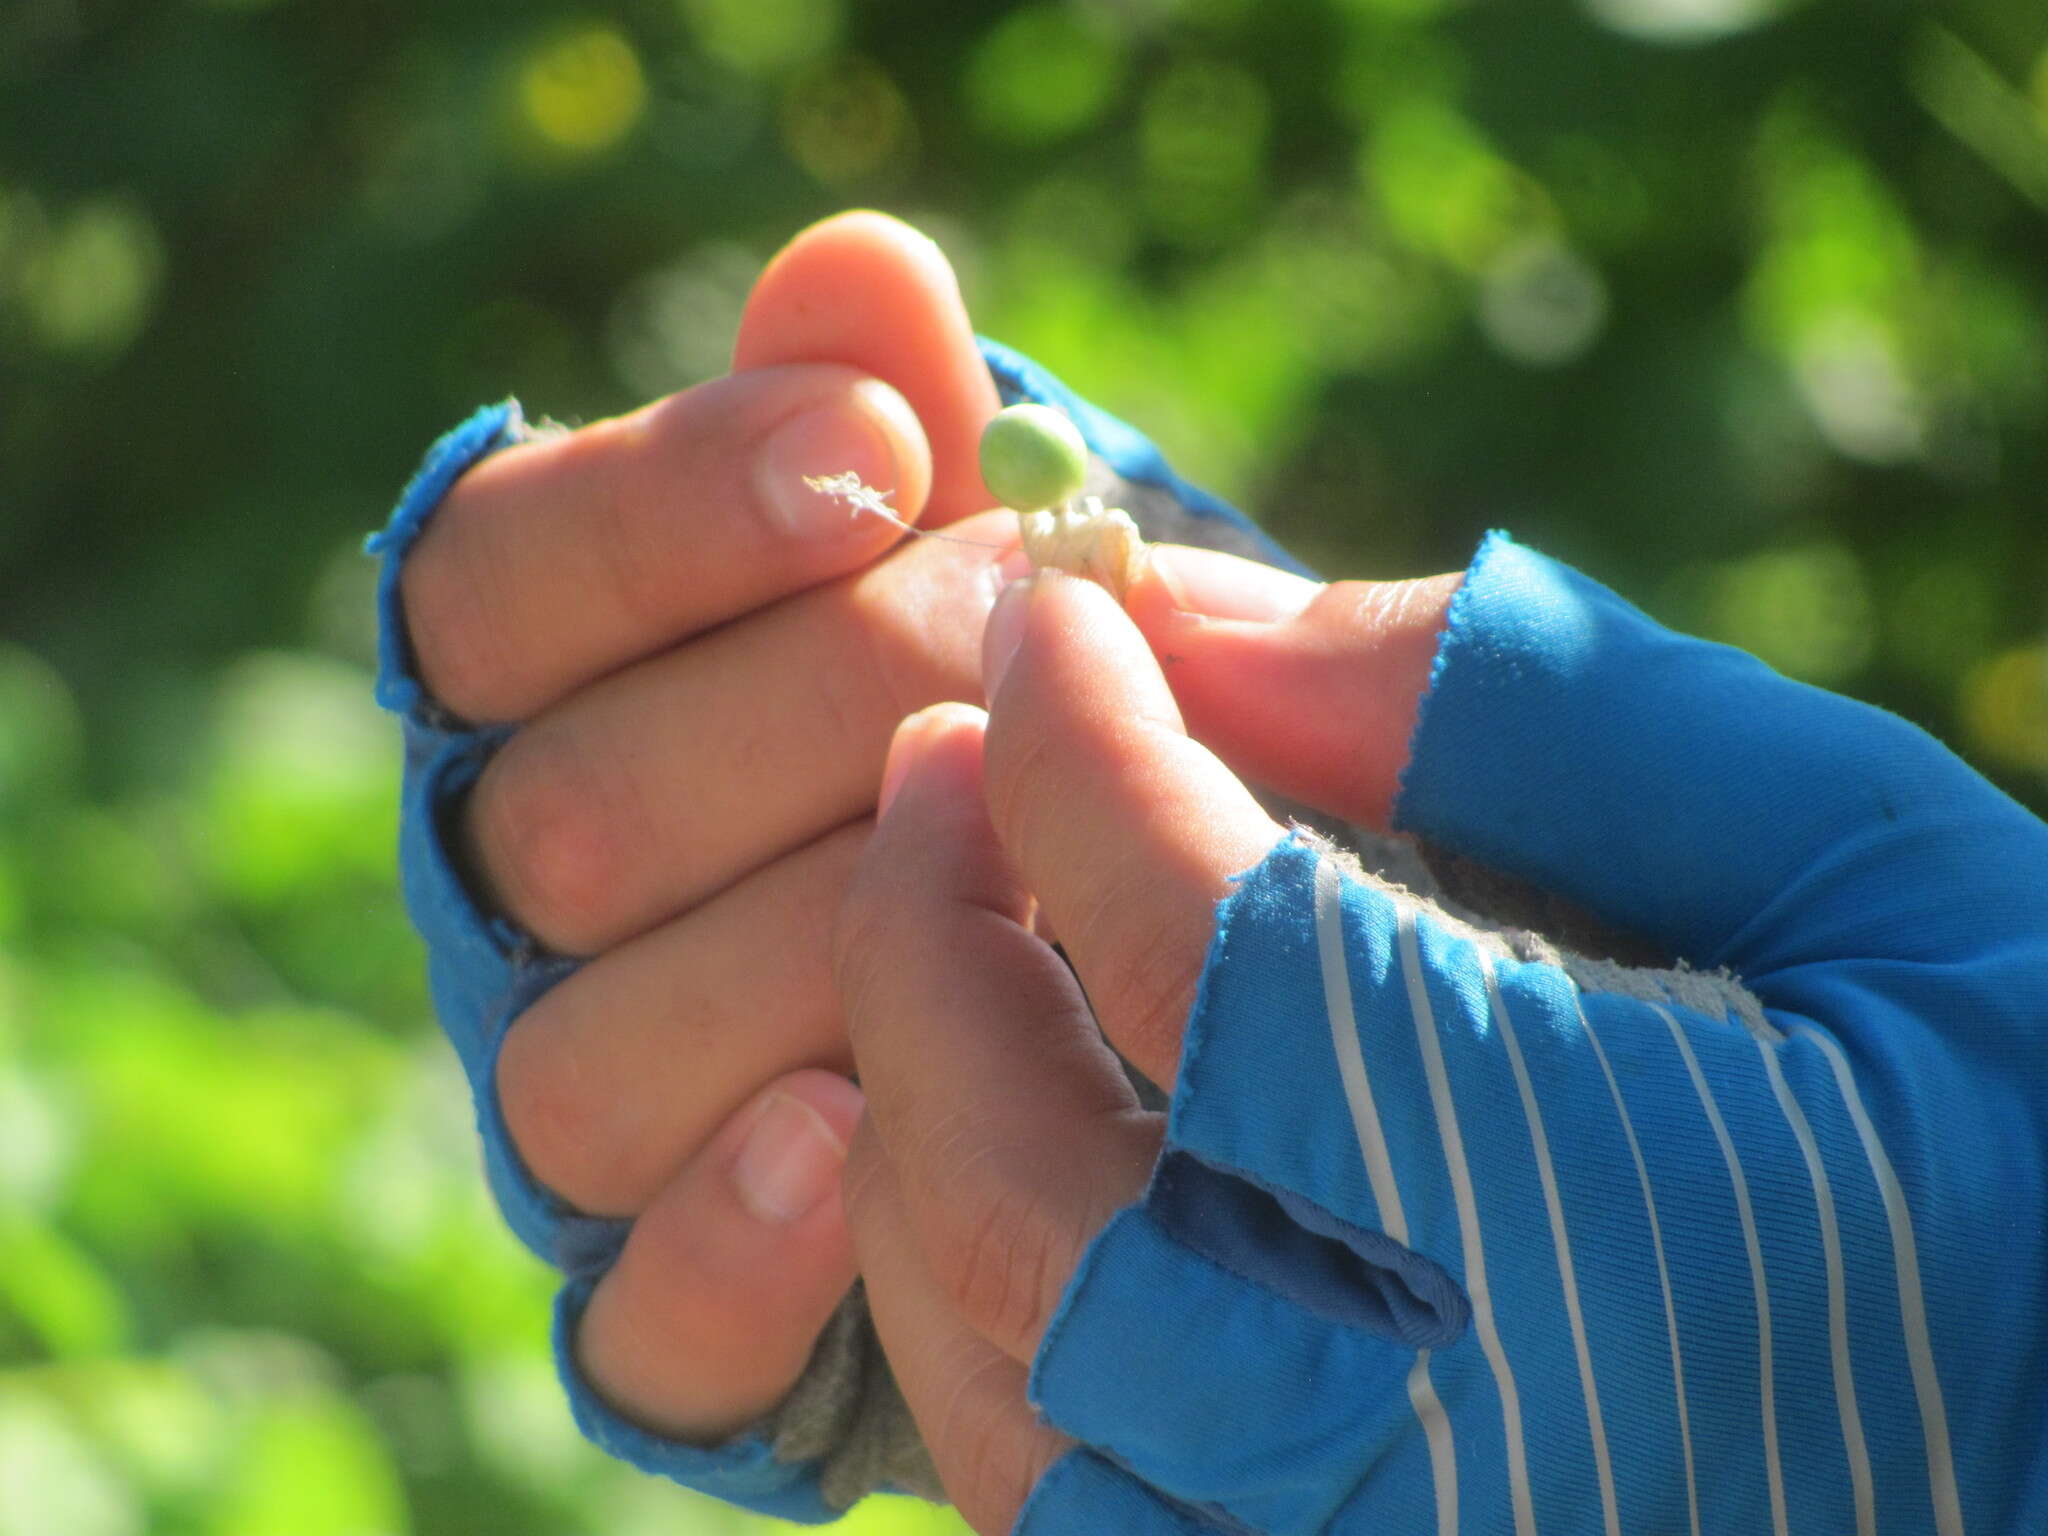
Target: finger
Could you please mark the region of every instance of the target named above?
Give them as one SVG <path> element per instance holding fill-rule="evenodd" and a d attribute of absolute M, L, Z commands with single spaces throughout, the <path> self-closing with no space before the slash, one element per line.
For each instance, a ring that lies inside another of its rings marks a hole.
<path fill-rule="evenodd" d="M 741 323 L 733 357 L 736 370 L 793 362 L 837 362 L 888 381 L 910 402 L 923 424 L 931 452 L 932 478 L 927 525 L 947 524 L 993 504 L 978 475 L 980 430 L 1000 404 L 987 367 L 982 362 L 953 271 L 935 243 L 906 224 L 870 210 L 837 215 L 804 230 L 771 261 L 756 284 Z"/>
<path fill-rule="evenodd" d="M 1072 1442 L 1038 1421 L 1026 1398 L 1027 1368 L 998 1350 L 963 1321 L 921 1258 L 896 1173 L 868 1122 L 856 1133 L 846 1175 L 846 1202 L 856 1250 L 879 1339 L 951 1501 L 973 1528 L 987 1536 L 1009 1533 L 1034 1484 Z"/>
<path fill-rule="evenodd" d="M 1084 1246 L 1110 1216 L 1141 1193 L 1160 1141 L 1159 1117 L 1144 1113 L 1062 960 L 1025 926 L 1031 902 L 997 843 L 981 798 L 981 713 L 964 705 L 943 705 L 907 720 L 892 746 L 886 806 L 850 888 L 834 936 L 834 968 L 849 1035 L 874 1124 L 897 1174 L 926 1265 L 953 1308 L 976 1331 L 1018 1362 L 1029 1361 Z"/>
<path fill-rule="evenodd" d="M 590 686 L 523 728 L 493 757 L 465 805 L 466 837 L 485 897 L 557 952 L 592 954 L 686 910 L 755 868 L 871 811 L 889 733 L 904 713 L 930 702 L 975 694 L 981 628 L 1000 577 L 1001 548 L 928 539 L 865 571 L 798 596 Z M 960 529 L 997 546 L 1014 523 L 997 513 Z"/>
<path fill-rule="evenodd" d="M 896 391 L 847 367 L 811 364 L 717 380 L 616 419 L 517 447 L 486 460 L 458 481 L 407 561 L 401 584 L 407 624 L 421 674 L 439 701 L 470 720 L 521 720 L 594 676 L 763 603 L 867 563 L 901 536 L 886 519 L 854 516 L 842 502 L 806 486 L 803 478 L 852 471 L 875 488 L 890 490 L 901 517 L 917 518 L 931 482 L 928 449 L 914 412 Z"/>
<path fill-rule="evenodd" d="M 1043 573 L 1006 591 L 991 619 L 986 642 L 994 681 L 987 745 L 987 800 L 1000 840 L 1061 936 L 1109 1038 L 1146 1076 L 1165 1088 L 1175 1080 L 1182 1034 L 1214 927 L 1214 908 L 1238 874 L 1260 861 L 1282 831 L 1210 749 L 1189 738 L 1166 682 L 1143 637 L 1107 592 L 1090 582 Z"/>
<path fill-rule="evenodd" d="M 846 1148 L 861 1111 L 860 1090 L 835 1074 L 805 1070 L 772 1083 L 727 1123 L 636 1221 L 616 1264 L 594 1288 L 575 1343 L 576 1363 L 596 1393 L 622 1415 L 661 1435 L 701 1443 L 722 1441 L 779 1404 L 800 1376 L 823 1328 L 854 1278 L 854 1261 L 839 1188 Z"/>
<path fill-rule="evenodd" d="M 1179 546 L 1157 546 L 1127 599 L 1127 609 L 1165 666 L 1187 729 L 1253 782 L 1354 823 L 1386 828 L 1460 572 L 1411 581 L 1316 583 L 1233 555 Z"/>
<path fill-rule="evenodd" d="M 851 1063 L 823 942 L 871 827 L 864 821 L 836 831 L 756 872 L 702 907 L 602 955 L 547 992 L 513 1023 L 497 1059 L 497 1086 L 505 1121 L 521 1160 L 537 1181 L 588 1215 L 631 1216 L 641 1211 L 761 1083 L 806 1066 L 849 1071 Z"/>

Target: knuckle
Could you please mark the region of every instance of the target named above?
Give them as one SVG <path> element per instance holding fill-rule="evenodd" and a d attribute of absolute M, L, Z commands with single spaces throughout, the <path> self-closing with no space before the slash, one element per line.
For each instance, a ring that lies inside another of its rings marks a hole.
<path fill-rule="evenodd" d="M 688 518 L 676 516 L 674 486 L 662 474 L 672 456 L 660 452 L 657 424 L 626 419 L 582 429 L 580 451 L 595 460 L 587 479 L 597 492 L 589 509 L 592 534 L 589 547 L 596 562 L 598 577 L 610 600 L 639 633 L 662 633 L 671 624 L 678 606 L 678 572 L 690 569 L 692 533 L 702 533 Z"/>
<path fill-rule="evenodd" d="M 635 1222 L 626 1252 L 604 1283 L 621 1286 L 620 1300 L 630 1315 L 635 1345 L 646 1353 L 650 1374 L 694 1375 L 720 1363 L 734 1376 L 766 1356 L 779 1320 L 764 1314 L 769 1299 L 759 1287 L 734 1283 L 713 1260 L 716 1237 L 702 1220 L 685 1219 L 691 1213 L 673 1207 Z M 736 1340 L 751 1340 L 749 1347 L 718 1363 L 706 1356 Z"/>
<path fill-rule="evenodd" d="M 406 563 L 399 583 L 406 628 L 422 681 L 439 702 L 466 717 L 482 721 L 511 715 L 505 684 L 511 670 L 505 635 L 496 615 L 492 583 L 473 561 L 459 562 L 453 545 L 432 525 Z M 444 507 L 441 518 L 452 519 L 457 508 Z"/>
<path fill-rule="evenodd" d="M 832 666 L 818 668 L 809 675 L 813 690 L 807 713 L 822 747 L 851 761 L 871 762 L 877 778 L 891 734 L 900 720 L 939 697 L 917 687 L 907 675 L 906 658 L 889 633 L 890 617 L 880 601 L 849 592 L 843 604 L 829 608 L 823 648 L 834 658 Z"/>
<path fill-rule="evenodd" d="M 1061 765 L 1061 745 L 1039 722 L 1020 722 L 1009 716 L 992 715 L 985 752 L 985 783 L 991 823 L 1004 847 L 1014 852 L 1020 867 L 1028 873 L 1049 866 L 1048 852 L 1057 847 L 1056 837 L 1063 799 L 1054 776 Z"/>
<path fill-rule="evenodd" d="M 979 1350 L 975 1358 L 946 1373 L 955 1384 L 940 1412 L 934 1438 L 945 1484 L 957 1507 L 975 1530 L 993 1536 L 1011 1530 L 1041 1469 L 1029 1436 L 1019 1435 L 1013 1407 L 1015 1366 Z M 963 1340 L 963 1348 L 975 1347 Z"/>
<path fill-rule="evenodd" d="M 1383 621 L 1391 591 L 1400 584 L 1363 580 L 1344 580 L 1329 583 L 1313 603 L 1317 620 L 1349 633 L 1373 630 Z"/>
<path fill-rule="evenodd" d="M 831 761 L 864 762 L 874 758 L 877 772 L 894 718 L 876 701 L 875 690 L 863 684 L 874 672 L 862 655 L 858 636 L 842 652 L 842 665 L 818 668 L 810 677 L 810 697 L 804 715 L 816 751 Z"/>
<path fill-rule="evenodd" d="M 517 1154 L 535 1180 L 583 1212 L 601 1215 L 625 1214 L 630 1208 L 602 1157 L 596 1132 L 606 1123 L 602 1107 L 589 1101 L 583 1074 L 563 1058 L 560 1030 L 548 1004 L 558 991 L 545 996 L 517 1020 L 507 1034 L 497 1061 L 496 1084 L 502 1114 Z"/>
<path fill-rule="evenodd" d="M 912 568 L 921 549 L 913 548 L 908 555 L 891 559 L 841 584 L 834 619 L 841 633 L 835 637 L 835 648 L 847 658 L 846 673 L 860 680 L 874 712 L 885 715 L 890 726 L 945 694 L 935 673 L 944 626 L 937 610 L 945 599 L 916 579 Z"/>
<path fill-rule="evenodd" d="M 1106 881 L 1101 895 L 1079 935 L 1103 934 L 1108 962 L 1085 969 L 1091 999 L 1127 1055 L 1148 1063 L 1175 1061 L 1207 956 L 1207 929 L 1190 932 L 1186 911 L 1162 906 L 1150 871 L 1138 868 L 1135 859 L 1125 858 Z"/>
<path fill-rule="evenodd" d="M 882 899 L 870 880 L 857 875 L 839 906 L 832 930 L 832 976 L 849 1034 L 858 1039 L 862 1024 L 873 1015 L 875 1003 L 884 996 L 892 958 L 896 917 L 892 902 Z"/>
<path fill-rule="evenodd" d="M 504 912 L 551 948 L 570 954 L 592 954 L 615 935 L 631 852 L 619 835 L 621 786 L 588 755 L 569 750 L 550 737 L 524 731 L 505 746 L 485 770 L 470 798 L 473 846 L 486 884 Z"/>
<path fill-rule="evenodd" d="M 936 1280 L 965 1321 L 983 1336 L 1011 1348 L 1027 1350 L 1035 1344 L 1048 1320 L 1055 1281 L 1070 1271 L 1079 1248 L 1048 1213 L 1034 1182 L 1017 1175 L 1024 1153 L 984 1141 L 973 1129 L 943 1120 L 932 1138 L 949 1145 L 930 1149 L 944 1160 L 923 1165 L 953 1168 L 955 1185 L 970 1187 L 956 1218 L 949 1222 L 932 1258 Z"/>

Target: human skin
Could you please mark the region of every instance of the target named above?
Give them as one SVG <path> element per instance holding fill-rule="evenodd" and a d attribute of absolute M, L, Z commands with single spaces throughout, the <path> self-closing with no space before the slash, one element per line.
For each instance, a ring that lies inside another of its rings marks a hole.
<path fill-rule="evenodd" d="M 421 675 L 439 700 L 466 719 L 521 723 L 467 800 L 461 835 L 479 891 L 548 947 L 589 961 L 513 1024 L 497 1080 L 515 1147 L 537 1179 L 586 1212 L 635 1218 L 631 1237 L 587 1309 L 577 1355 L 596 1389 L 628 1416 L 677 1437 L 710 1443 L 758 1418 L 788 1391 L 856 1270 L 839 1178 L 862 1111 L 828 937 L 869 837 L 886 753 L 899 721 L 927 705 L 982 697 L 982 633 L 1003 581 L 1021 573 L 1010 515 L 988 511 L 975 463 L 979 431 L 998 404 L 945 258 L 917 232 L 877 214 L 848 214 L 806 230 L 763 271 L 739 331 L 733 373 L 628 415 L 495 454 L 458 483 L 406 564 L 402 597 Z M 1384 822 L 1454 578 L 1324 587 L 1223 555 L 1168 549 L 1129 594 L 1130 617 L 1164 657 L 1188 727 L 1251 780 L 1362 822 Z M 979 543 L 914 539 L 801 487 L 802 476 L 854 469 L 908 519 Z"/>

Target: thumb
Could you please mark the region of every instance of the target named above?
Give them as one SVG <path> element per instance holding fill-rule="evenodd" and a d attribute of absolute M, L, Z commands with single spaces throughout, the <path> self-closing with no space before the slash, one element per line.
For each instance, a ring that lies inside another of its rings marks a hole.
<path fill-rule="evenodd" d="M 1316 583 L 1239 557 L 1185 546 L 1160 545 L 1127 596 L 1127 610 L 1159 658 L 1190 734 L 1201 740 L 1246 778 L 1349 822 L 1387 827 L 1448 610 L 1463 573 L 1405 581 Z"/>
<path fill-rule="evenodd" d="M 1095 583 L 1047 571 L 1007 588 L 991 615 L 984 639 L 985 685 L 990 696 L 985 792 L 991 823 L 1010 859 L 1062 942 L 1105 1032 L 1127 1060 L 1162 1088 L 1175 1079 L 1185 1024 L 1213 936 L 1215 906 L 1283 834 L 1225 762 L 1188 735 L 1162 672 L 1124 611 Z"/>
<path fill-rule="evenodd" d="M 922 523 L 930 527 L 949 523 L 991 505 L 978 473 L 978 436 L 1001 402 L 979 351 L 952 267 L 934 242 L 908 225 L 880 213 L 862 210 L 833 216 L 801 232 L 772 259 L 755 284 L 740 326 L 734 353 L 735 371 L 782 364 L 830 361 L 850 365 L 889 383 L 910 403 L 925 431 L 931 452 L 932 484 Z"/>

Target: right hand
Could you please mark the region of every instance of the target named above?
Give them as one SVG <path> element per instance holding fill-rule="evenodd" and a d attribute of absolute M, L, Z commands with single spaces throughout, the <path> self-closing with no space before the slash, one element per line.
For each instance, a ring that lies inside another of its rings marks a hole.
<path fill-rule="evenodd" d="M 518 723 L 467 799 L 458 835 L 478 897 L 556 953 L 591 958 L 514 1022 L 498 1063 L 499 1096 L 520 1157 L 538 1181 L 587 1214 L 635 1218 L 624 1252 L 592 1296 L 577 1349 L 597 1391 L 651 1430 L 698 1443 L 718 1442 L 773 1408 L 793 1384 L 855 1273 L 838 1176 L 860 1107 L 828 963 L 831 920 L 869 833 L 883 756 L 897 721 L 927 703 L 979 697 L 979 647 L 1010 524 L 998 514 L 961 530 L 997 548 L 918 539 L 803 487 L 801 475 L 856 470 L 912 522 L 951 524 L 989 505 L 975 466 L 978 432 L 999 404 L 946 261 L 924 236 L 876 214 L 846 214 L 805 231 L 764 270 L 740 328 L 733 373 L 613 420 L 501 451 L 461 478 L 409 556 L 401 577 L 405 616 L 421 677 L 440 703 L 469 721 Z"/>

